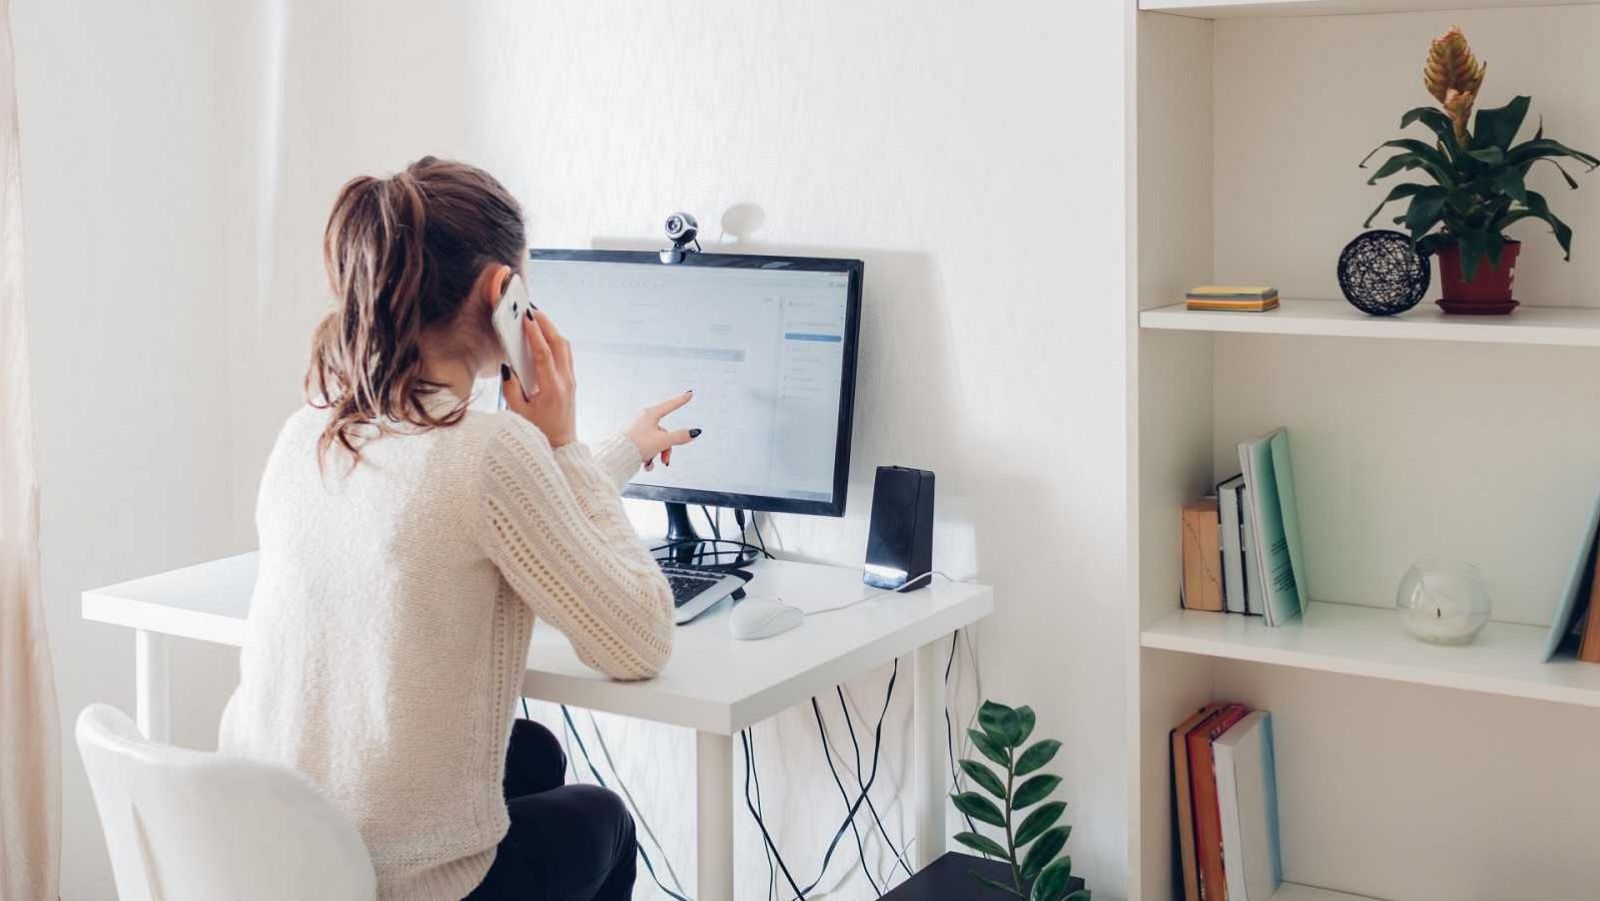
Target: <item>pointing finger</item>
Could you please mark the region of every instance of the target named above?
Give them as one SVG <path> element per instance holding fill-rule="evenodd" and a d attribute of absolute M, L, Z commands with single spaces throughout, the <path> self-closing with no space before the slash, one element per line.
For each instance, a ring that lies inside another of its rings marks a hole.
<path fill-rule="evenodd" d="M 682 393 L 659 403 L 650 408 L 652 413 L 658 420 L 683 407 L 693 398 L 693 389 L 688 389 Z"/>

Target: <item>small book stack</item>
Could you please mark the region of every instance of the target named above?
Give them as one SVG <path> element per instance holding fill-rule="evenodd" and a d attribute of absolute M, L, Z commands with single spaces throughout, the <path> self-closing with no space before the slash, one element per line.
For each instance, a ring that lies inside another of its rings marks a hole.
<path fill-rule="evenodd" d="M 1242 704 L 1211 704 L 1203 708 L 1170 732 L 1180 857 L 1186 901 L 1269 901 L 1282 880 L 1271 712 L 1250 710 Z"/>
<path fill-rule="evenodd" d="M 1276 309 L 1280 303 L 1277 289 L 1269 286 L 1200 286 L 1189 290 L 1186 294 L 1186 306 L 1187 310 L 1243 312 L 1262 312 Z"/>
<path fill-rule="evenodd" d="M 1182 511 L 1182 543 L 1183 559 L 1182 604 L 1187 609 L 1261 615 L 1270 626 L 1279 626 L 1295 618 L 1305 608 L 1305 566 L 1299 529 L 1298 509 L 1287 430 L 1281 428 L 1237 446 L 1242 473 L 1220 482 L 1215 495 L 1187 504 Z"/>

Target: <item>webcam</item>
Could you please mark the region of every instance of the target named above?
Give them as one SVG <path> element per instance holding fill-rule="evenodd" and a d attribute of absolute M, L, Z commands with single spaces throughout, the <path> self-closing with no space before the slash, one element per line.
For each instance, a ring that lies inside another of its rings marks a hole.
<path fill-rule="evenodd" d="M 698 236 L 698 223 L 692 215 L 686 212 L 675 212 L 667 217 L 664 223 L 665 236 L 672 242 L 673 246 L 670 250 L 664 250 L 659 253 L 662 263 L 680 263 L 689 251 L 686 246 L 694 242 L 695 250 L 699 249 Z"/>

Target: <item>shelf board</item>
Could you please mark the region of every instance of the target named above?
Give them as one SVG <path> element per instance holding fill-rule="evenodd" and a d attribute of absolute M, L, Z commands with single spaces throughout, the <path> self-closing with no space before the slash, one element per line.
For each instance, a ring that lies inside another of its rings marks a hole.
<path fill-rule="evenodd" d="M 1260 617 L 1180 610 L 1141 632 L 1143 647 L 1165 650 L 1600 708 L 1600 666 L 1565 657 L 1543 663 L 1546 627 L 1490 622 L 1470 646 L 1440 647 L 1419 642 L 1404 632 L 1393 609 L 1312 602 L 1299 621 L 1277 628 L 1268 627 Z"/>
<path fill-rule="evenodd" d="M 1164 12 L 1210 19 L 1226 18 L 1373 14 L 1475 9 L 1512 9 L 1578 5 L 1592 5 L 1596 0 L 1140 0 L 1139 8 L 1144 11 Z"/>
<path fill-rule="evenodd" d="M 1367 897 L 1291 883 L 1282 883 L 1273 893 L 1271 901 L 1375 901 Z"/>
<path fill-rule="evenodd" d="M 1146 310 L 1140 313 L 1140 326 L 1145 329 L 1360 338 L 1593 347 L 1600 347 L 1600 308 L 1525 305 L 1506 316 L 1449 316 L 1430 303 L 1393 317 L 1368 316 L 1342 300 L 1283 299 L 1277 309 L 1261 313 L 1190 311 L 1182 303 Z"/>

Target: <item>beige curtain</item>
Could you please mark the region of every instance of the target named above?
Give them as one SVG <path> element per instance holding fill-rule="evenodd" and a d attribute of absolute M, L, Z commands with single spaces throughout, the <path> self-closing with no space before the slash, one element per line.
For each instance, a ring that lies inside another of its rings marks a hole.
<path fill-rule="evenodd" d="M 23 243 L 14 64 L 8 0 L 0 0 L 0 901 L 40 901 L 57 898 L 60 834 L 60 768 L 58 715 L 38 581 L 38 504 L 33 462 L 27 334 L 23 298 Z"/>

